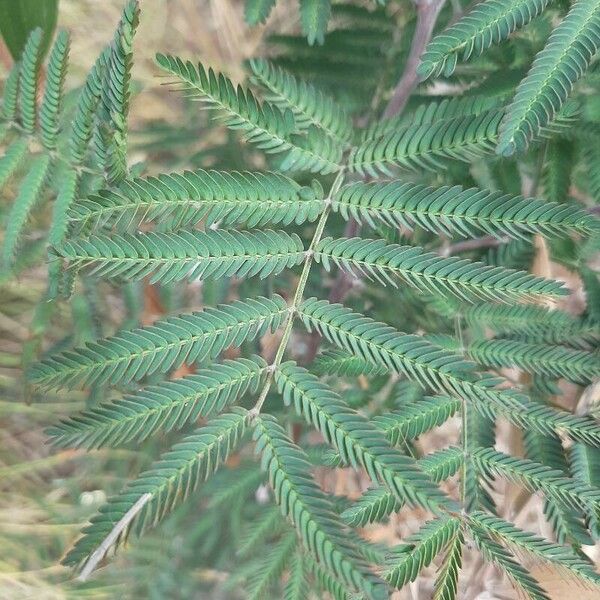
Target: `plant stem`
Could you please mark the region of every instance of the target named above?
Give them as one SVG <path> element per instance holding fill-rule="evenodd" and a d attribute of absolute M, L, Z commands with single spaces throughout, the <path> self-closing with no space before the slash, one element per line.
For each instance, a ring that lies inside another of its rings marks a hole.
<path fill-rule="evenodd" d="M 419 81 L 416 70 L 418 66 L 420 58 L 431 38 L 436 21 L 441 10 L 446 0 L 414 0 L 417 12 L 417 19 L 416 26 L 404 72 L 396 86 L 384 114 L 384 118 L 390 118 L 400 113 L 403 109 Z"/>
<path fill-rule="evenodd" d="M 289 314 L 285 324 L 282 336 L 272 364 L 269 367 L 269 373 L 256 403 L 250 412 L 253 418 L 259 414 L 272 384 L 275 371 L 281 363 L 292 333 L 294 318 L 298 307 L 302 301 L 304 292 L 314 259 L 314 251 L 321 239 L 331 210 L 331 200 L 340 188 L 343 182 L 345 169 L 343 167 L 337 174 L 325 201 L 325 206 L 321 214 L 308 250 L 306 254 L 306 259 L 291 303 L 289 307 Z"/>

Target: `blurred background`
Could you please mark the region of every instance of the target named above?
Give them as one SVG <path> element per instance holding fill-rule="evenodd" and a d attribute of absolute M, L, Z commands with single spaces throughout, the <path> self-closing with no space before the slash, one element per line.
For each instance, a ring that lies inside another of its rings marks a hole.
<path fill-rule="evenodd" d="M 133 474 L 144 468 L 157 453 L 157 441 L 146 442 L 142 447 L 86 453 L 73 450 L 54 452 L 47 445 L 44 427 L 85 405 L 85 395 L 70 392 L 37 397 L 23 386 L 20 369 L 23 344 L 30 338 L 33 309 L 46 290 L 44 265 L 21 269 L 18 278 L 0 280 L 0 600 L 85 598 L 214 599 L 244 598 L 244 569 L 235 579 L 228 578 L 227 563 L 237 559 L 233 548 L 223 552 L 229 525 L 217 523 L 218 505 L 205 517 L 198 517 L 201 497 L 185 504 L 139 544 L 133 543 L 85 584 L 74 582 L 70 571 L 60 566 L 60 559 L 90 515 Z M 243 149 L 221 129 L 210 127 L 199 107 L 162 87 L 153 58 L 156 51 L 171 52 L 186 58 L 199 58 L 240 82 L 244 77 L 243 60 L 260 52 L 266 30 L 281 33 L 298 31 L 297 12 L 281 1 L 265 27 L 249 28 L 244 22 L 242 0 L 143 0 L 141 25 L 135 39 L 134 95 L 131 108 L 130 127 L 131 158 L 148 173 L 220 164 L 237 169 Z M 72 34 L 71 69 L 66 83 L 69 90 L 77 89 L 102 48 L 109 42 L 123 6 L 123 0 L 59 0 L 58 26 L 68 29 Z M 87 290 L 87 295 L 54 320 L 48 339 L 60 340 L 73 329 L 69 343 L 91 340 L 99 327 L 107 333 L 126 321 L 131 308 L 121 296 L 108 293 L 95 316 L 88 307 L 96 301 L 93 290 Z M 541 501 L 508 484 L 497 491 L 516 512 L 507 516 L 518 524 L 551 535 L 541 515 Z M 576 596 L 581 600 L 597 598 L 592 591 L 573 587 L 560 573 L 534 566 L 535 574 L 556 599 Z M 480 564 L 471 564 L 482 584 L 471 595 L 483 600 L 515 598 L 511 586 Z M 374 540 L 395 543 L 423 517 L 416 511 L 368 533 Z M 358 495 L 362 483 L 342 468 L 321 474 L 322 485 L 339 494 Z M 148 324 L 164 311 L 171 300 L 147 289 L 139 319 Z M 436 569 L 430 568 L 425 577 L 410 585 L 398 598 L 421 600 L 429 597 Z M 451 423 L 420 444 L 445 445 L 439 436 L 456 439 L 457 426 Z M 41 240 L 48 215 L 37 214 L 28 247 L 34 256 L 37 226 Z M 514 447 L 520 443 L 509 427 L 499 432 L 500 448 Z M 4 79 L 11 65 L 10 54 L 4 46 L 0 50 L 0 78 Z M 0 209 L 4 216 L 10 201 L 3 197 Z M 223 482 L 222 502 L 227 501 L 227 482 Z M 588 548 L 588 553 L 598 559 L 598 548 Z"/>

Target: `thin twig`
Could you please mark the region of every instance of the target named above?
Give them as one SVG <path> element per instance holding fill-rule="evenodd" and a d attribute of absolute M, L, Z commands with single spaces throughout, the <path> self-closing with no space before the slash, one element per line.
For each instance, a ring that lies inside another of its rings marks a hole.
<path fill-rule="evenodd" d="M 449 245 L 440 252 L 440 256 L 447 257 L 463 252 L 481 249 L 498 247 L 508 242 L 508 238 L 498 238 L 490 235 L 484 237 L 466 240 L 454 243 Z"/>
<path fill-rule="evenodd" d="M 121 534 L 152 497 L 151 493 L 144 493 L 116 524 L 110 532 L 90 557 L 81 571 L 78 580 L 84 583 L 105 555 Z"/>
<path fill-rule="evenodd" d="M 417 20 L 409 54 L 404 71 L 394 90 L 393 94 L 384 112 L 384 118 L 390 118 L 400 113 L 405 106 L 410 96 L 420 81 L 416 71 L 419 64 L 420 58 L 431 38 L 434 27 L 445 0 L 416 0 Z"/>

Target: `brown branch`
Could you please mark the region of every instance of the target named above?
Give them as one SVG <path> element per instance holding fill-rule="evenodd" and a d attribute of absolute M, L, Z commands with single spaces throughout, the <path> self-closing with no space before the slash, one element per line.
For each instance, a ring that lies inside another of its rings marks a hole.
<path fill-rule="evenodd" d="M 392 96 L 384 112 L 384 118 L 390 118 L 400 113 L 405 106 L 410 96 L 420 81 L 416 71 L 421 57 L 432 36 L 433 30 L 439 14 L 446 0 L 416 0 L 417 19 L 416 26 L 404 72 L 396 86 Z"/>
<path fill-rule="evenodd" d="M 439 255 L 446 257 L 454 255 L 463 252 L 486 248 L 491 248 L 500 246 L 508 242 L 508 239 L 498 238 L 490 235 L 484 237 L 466 240 L 451 244 L 441 250 Z"/>

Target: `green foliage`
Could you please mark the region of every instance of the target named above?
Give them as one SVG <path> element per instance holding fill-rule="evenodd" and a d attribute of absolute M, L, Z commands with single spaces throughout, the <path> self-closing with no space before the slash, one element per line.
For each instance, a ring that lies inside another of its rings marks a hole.
<path fill-rule="evenodd" d="M 460 116 L 446 119 L 439 119 L 421 124 L 409 124 L 372 138 L 368 138 L 351 151 L 348 161 L 349 170 L 375 178 L 380 174 L 392 176 L 394 166 L 411 171 L 421 169 L 433 171 L 447 168 L 448 161 L 455 160 L 469 162 L 492 153 L 499 141 L 501 123 L 506 121 L 508 113 L 505 107 L 487 110 L 475 115 Z M 562 130 L 572 117 L 576 107 L 571 105 L 565 108 L 562 117 L 553 122 L 548 119 L 534 132 L 537 138 L 549 137 Z"/>
<path fill-rule="evenodd" d="M 506 40 L 510 34 L 526 25 L 546 8 L 548 0 L 485 0 L 478 4 L 465 16 L 431 41 L 422 57 L 418 72 L 423 77 L 443 74 L 449 77 L 455 70 L 458 60 L 467 61 L 482 54 L 491 46 Z"/>
<path fill-rule="evenodd" d="M 316 191 L 277 173 L 244 173 L 199 170 L 194 172 L 176 173 L 155 177 L 128 179 L 115 188 L 101 190 L 87 198 L 78 199 L 70 208 L 69 224 L 75 234 L 90 229 L 114 228 L 118 232 L 133 230 L 146 221 L 160 222 L 172 229 L 195 225 L 202 221 L 209 227 L 216 224 L 227 226 L 238 224 L 255 227 L 271 224 L 291 225 L 316 220 L 323 204 Z"/>
<path fill-rule="evenodd" d="M 212 474 L 236 447 L 247 426 L 248 413 L 239 408 L 232 412 L 216 417 L 205 426 L 178 443 L 147 471 L 143 473 L 117 496 L 113 497 L 84 531 L 83 535 L 64 559 L 65 564 L 76 565 L 84 561 L 108 536 L 118 523 L 122 523 L 121 531 L 114 544 L 125 541 L 131 528 L 139 534 L 147 528 L 155 526 L 160 521 Z M 146 499 L 139 511 L 127 518 L 131 510 L 142 498 Z"/>
<path fill-rule="evenodd" d="M 442 552 L 449 542 L 456 534 L 460 527 L 460 521 L 455 518 L 449 518 L 443 517 L 425 523 L 417 533 L 406 539 L 407 543 L 392 549 L 388 560 L 390 568 L 385 575 L 386 580 L 395 588 L 400 588 L 410 581 L 414 581 L 422 569 L 431 564 L 437 555 Z"/>
<path fill-rule="evenodd" d="M 250 277 L 256 275 L 264 278 L 302 262 L 305 252 L 299 237 L 282 231 L 265 231 L 231 232 L 216 230 L 207 232 L 158 233 L 154 232 L 116 236 L 98 236 L 69 240 L 56 250 L 58 256 L 68 263 L 69 268 L 85 269 L 92 275 L 104 278 L 125 278 L 129 280 L 140 280 L 150 275 L 150 283 L 162 282 L 166 283 L 187 280 L 242 276 Z"/>
<path fill-rule="evenodd" d="M 571 8 L 565 18 L 552 33 L 545 48 L 537 56 L 527 76 L 518 87 L 513 102 L 507 112 L 502 124 L 498 141 L 497 153 L 507 155 L 523 150 L 542 127 L 549 123 L 562 107 L 577 80 L 582 76 L 600 45 L 600 4 L 595 0 L 578 0 Z"/>
<path fill-rule="evenodd" d="M 144 388 L 136 393 L 86 411 L 49 429 L 48 434 L 56 445 L 93 448 L 104 446 L 117 446 L 133 440 L 139 442 L 161 431 L 178 430 L 201 417 L 206 417 L 220 412 L 248 391 L 255 391 L 262 379 L 267 365 L 263 359 L 256 357 L 252 359 L 237 359 L 218 364 L 209 370 Z"/>
<path fill-rule="evenodd" d="M 600 363 L 598 355 L 590 352 L 579 351 L 559 346 L 551 346 L 531 344 L 514 340 L 488 340 L 476 342 L 468 347 L 468 355 L 478 363 L 494 367 L 517 367 L 532 373 L 555 378 L 562 378 L 584 385 L 588 384 L 600 375 Z"/>
<path fill-rule="evenodd" d="M 329 270 L 333 264 L 350 272 L 375 280 L 384 285 L 389 284 L 397 286 L 396 279 L 413 286 L 423 292 L 438 295 L 449 295 L 471 302 L 485 300 L 503 301 L 507 302 L 562 295 L 565 291 L 554 282 L 531 276 L 524 272 L 489 266 L 455 257 L 441 258 L 438 254 L 425 252 L 419 247 L 388 244 L 383 240 L 372 240 L 360 238 L 326 238 L 321 241 L 315 250 L 315 259 Z"/>
<path fill-rule="evenodd" d="M 14 260 L 18 243 L 21 237 L 28 218 L 34 207 L 41 189 L 48 174 L 50 159 L 47 155 L 40 155 L 31 165 L 27 174 L 22 181 L 7 220 L 2 250 L 2 264 L 5 269 L 10 268 Z"/>
<path fill-rule="evenodd" d="M 38 71 L 40 66 L 41 56 L 41 47 L 43 35 L 42 30 L 38 28 L 33 31 L 29 37 L 26 45 L 24 49 L 21 61 L 19 88 L 20 120 L 26 133 L 33 133 L 35 129 L 37 120 Z"/>
<path fill-rule="evenodd" d="M 277 329 L 289 311 L 282 297 L 277 296 L 272 299 L 260 298 L 254 300 L 242 301 L 177 317 L 171 317 L 147 327 L 118 333 L 113 337 L 89 344 L 73 352 L 69 351 L 40 362 L 31 369 L 30 380 L 45 387 L 72 387 L 111 382 L 123 382 L 136 381 L 156 372 L 164 373 L 179 366 L 218 356 L 224 349 L 241 345 L 245 341 L 264 335 L 268 331 Z"/>
<path fill-rule="evenodd" d="M 475 544 L 480 551 L 485 560 L 495 565 L 504 573 L 508 576 L 518 590 L 529 598 L 536 600 L 549 600 L 549 598 L 541 587 L 537 582 L 520 563 L 513 559 L 507 549 L 502 546 L 493 540 L 484 532 L 475 528 L 471 528 L 470 533 Z"/>
<path fill-rule="evenodd" d="M 49 41 L 53 26 L 43 31 L 39 28 L 32 31 L 23 50 L 20 61 L 13 68 L 4 89 L 2 112 L 1 116 L 8 126 L 9 137 L 14 138 L 0 162 L 0 185 L 4 186 L 12 175 L 20 177 L 19 165 L 29 157 L 30 167 L 21 184 L 6 225 L 2 260 L 5 273 L 19 271 L 13 256 L 26 231 L 26 226 L 34 206 L 43 206 L 42 202 L 52 196 L 56 197 L 48 238 L 50 246 L 61 244 L 66 233 L 69 208 L 81 190 L 90 190 L 102 180 L 115 181 L 126 172 L 127 115 L 130 91 L 131 46 L 139 12 L 138 3 L 132 0 L 126 6 L 114 40 L 101 54 L 81 90 L 71 124 L 65 128 L 65 81 L 67 75 L 70 40 L 67 32 L 59 31 L 51 49 L 45 71 L 42 67 L 45 38 Z M 71 284 L 62 289 L 65 278 L 61 276 L 56 261 L 50 261 L 48 298 L 55 298 L 62 292 L 68 293 Z M 98 165 L 97 154 L 92 161 L 89 153 L 93 135 L 96 147 L 109 162 Z M 38 321 L 39 335 L 43 334 L 54 310 L 48 310 Z M 44 2 L 38 17 L 43 18 L 52 3 Z M 44 72 L 44 93 L 38 101 Z M 60 135 L 64 129 L 70 131 L 64 138 Z M 48 173 L 58 173 L 57 177 L 47 177 Z M 103 140 L 99 149 L 97 140 Z"/>
<path fill-rule="evenodd" d="M 339 144 L 314 127 L 310 128 L 306 133 L 300 133 L 291 110 L 281 111 L 277 106 L 266 101 L 260 104 L 250 90 L 245 90 L 241 87 L 235 88 L 230 80 L 221 74 L 217 74 L 212 69 L 206 70 L 200 62 L 196 68 L 190 61 L 184 63 L 180 58 L 158 54 L 157 59 L 159 66 L 180 80 L 184 89 L 196 94 L 210 107 L 224 112 L 223 121 L 229 128 L 242 131 L 246 140 L 268 153 L 288 153 L 280 167 L 284 170 L 308 170 L 312 172 L 325 174 L 339 170 L 342 150 Z"/>
<path fill-rule="evenodd" d="M 51 52 L 48 63 L 45 89 L 39 117 L 43 143 L 50 151 L 56 147 L 59 130 L 60 105 L 63 95 L 64 82 L 66 77 L 69 46 L 69 38 L 67 32 L 61 31 L 57 36 L 56 40 Z"/>
<path fill-rule="evenodd" d="M 546 34 L 536 21 L 530 37 L 516 33 L 546 9 L 546 1 L 486 0 L 431 41 L 422 59 L 421 74 L 443 79 L 441 86 L 416 85 L 403 113 L 380 118 L 410 56 L 414 16 L 388 9 L 310 0 L 299 3 L 302 35 L 272 36 L 267 59 L 251 58 L 248 88 L 203 65 L 160 53 L 155 57 L 162 73 L 217 118 L 208 124 L 191 114 L 186 129 L 163 127 L 171 136 L 149 160 L 183 164 L 182 171 L 129 169 L 127 153 L 134 34 L 140 17 L 137 2 L 128 2 L 111 44 L 98 57 L 66 116 L 64 92 L 69 40 L 59 33 L 51 52 L 40 106 L 41 33 L 34 32 L 5 86 L 2 107 L 7 149 L 0 161 L 0 183 L 10 188 L 2 257 L 5 270 L 14 269 L 27 221 L 44 195 L 55 200 L 48 232 L 49 288 L 33 319 L 32 337 L 23 353 L 33 357 L 62 294 L 84 288 L 73 304 L 74 332 L 25 369 L 28 383 L 41 390 L 84 388 L 90 397 L 86 406 L 46 430 L 53 444 L 61 448 L 138 448 L 161 457 L 101 508 L 65 560 L 88 576 L 110 550 L 181 511 L 193 496 L 195 572 L 201 564 L 229 576 L 218 592 L 257 598 L 385 598 L 439 562 L 434 599 L 460 598 L 459 572 L 472 550 L 500 568 L 525 595 L 539 600 L 547 595 L 518 558 L 524 552 L 594 586 L 599 577 L 583 558 L 582 546 L 600 535 L 600 429 L 594 415 L 553 399 L 559 379 L 584 387 L 599 377 L 596 261 L 599 231 L 595 177 L 586 178 L 586 165 L 594 164 L 598 130 L 591 88 L 575 86 L 592 59 L 598 36 L 596 0 L 578 0 L 534 60 Z M 560 543 L 554 544 L 503 519 L 489 484 L 501 476 L 543 497 L 544 512 Z M 357 530 L 416 507 L 436 515 L 392 549 L 366 541 Z M 355 500 L 333 494 L 328 476 L 332 466 L 368 476 L 371 486 Z M 524 433 L 525 458 L 496 451 L 497 420 L 507 421 Z M 95 307 L 107 292 L 113 308 L 115 289 L 125 296 L 126 324 L 115 333 Z M 588 305 L 579 317 L 556 306 L 580 278 L 584 282 Z M 539 277 L 540 241 L 554 263 L 574 273 L 566 282 Z M 187 142 L 222 124 L 231 131 L 214 146 L 195 154 Z M 275 1 L 248 1 L 245 10 L 248 23 L 265 23 Z M 429 442 L 450 422 L 460 422 L 460 438 L 433 452 Z M 515 367 L 534 376 L 508 380 L 495 371 Z M 161 315 L 149 324 L 147 304 L 161 306 Z M 490 48 L 510 37 L 511 52 Z"/>
<path fill-rule="evenodd" d="M 383 435 L 363 417 L 358 413 L 348 408 L 339 396 L 302 367 L 298 367 L 293 363 L 283 363 L 274 377 L 286 403 L 294 405 L 296 411 L 319 430 L 326 440 L 335 447 L 341 456 L 343 461 L 355 467 L 362 466 L 373 481 L 379 480 L 400 500 L 438 512 L 441 507 L 449 508 L 453 506 L 428 479 L 425 473 L 421 472 L 414 460 L 399 453 L 390 448 Z"/>
<path fill-rule="evenodd" d="M 333 98 L 324 93 L 316 87 L 298 79 L 286 71 L 263 59 L 252 59 L 249 64 L 254 80 L 268 91 L 267 99 L 284 111 L 288 108 L 293 112 L 297 126 L 302 129 L 307 129 L 312 125 L 320 128 L 330 135 L 346 143 L 352 135 L 352 122 L 344 110 L 340 108 Z"/>
<path fill-rule="evenodd" d="M 291 441 L 282 428 L 273 418 L 268 415 L 258 418 L 255 428 L 256 449 L 262 456 L 261 460 L 263 467 L 267 472 L 277 500 L 285 516 L 298 526 L 303 545 L 323 567 L 333 577 L 356 592 L 361 591 L 374 598 L 384 596 L 377 591 L 385 592 L 378 581 L 368 574 L 365 563 L 360 557 L 357 550 L 350 545 L 343 535 L 344 527 L 335 513 L 331 504 L 309 474 L 310 466 L 303 451 Z"/>
<path fill-rule="evenodd" d="M 549 237 L 561 236 L 568 230 L 588 235 L 598 224 L 590 215 L 574 207 L 551 203 L 544 200 L 512 196 L 501 192 L 475 189 L 464 189 L 460 186 L 432 188 L 419 184 L 390 182 L 386 183 L 356 183 L 342 189 L 333 200 L 332 208 L 346 219 L 353 218 L 374 227 L 380 222 L 393 227 L 406 227 L 412 229 L 419 226 L 433 233 L 442 233 L 449 236 L 456 234 L 469 237 L 484 233 L 498 237 L 505 236 L 521 238 L 531 233 L 539 233 Z"/>

